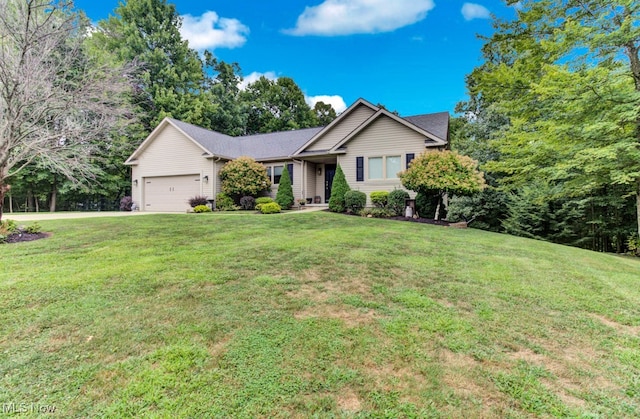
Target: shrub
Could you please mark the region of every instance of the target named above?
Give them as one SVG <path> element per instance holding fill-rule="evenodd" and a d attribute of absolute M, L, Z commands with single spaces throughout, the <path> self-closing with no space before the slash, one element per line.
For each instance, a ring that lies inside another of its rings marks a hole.
<path fill-rule="evenodd" d="M 17 231 L 17 225 L 15 221 L 8 219 L 0 221 L 0 234 L 6 236 L 7 236 Z"/>
<path fill-rule="evenodd" d="M 388 200 L 389 192 L 387 191 L 374 191 L 370 193 L 370 199 L 374 206 L 381 208 L 385 208 L 387 204 Z"/>
<path fill-rule="evenodd" d="M 224 193 L 219 193 L 216 197 L 216 209 L 222 211 L 233 211 L 238 209 L 239 208 L 234 205 L 233 199 L 226 194 Z"/>
<path fill-rule="evenodd" d="M 205 205 L 198 205 L 194 207 L 193 210 L 196 213 L 201 213 L 212 212 L 211 208 L 209 206 Z"/>
<path fill-rule="evenodd" d="M 275 202 L 271 202 L 269 203 L 261 204 L 260 209 L 261 213 L 264 214 L 270 214 L 277 213 L 281 212 L 281 207 Z"/>
<path fill-rule="evenodd" d="M 226 163 L 219 172 L 221 183 L 222 192 L 231 196 L 236 196 L 257 195 L 261 192 L 269 189 L 271 183 L 267 173 L 266 167 L 249 157 L 240 157 L 232 161 Z"/>
<path fill-rule="evenodd" d="M 366 193 L 352 190 L 345 193 L 345 206 L 347 210 L 354 213 L 357 213 L 361 210 L 366 206 L 366 198 L 367 200 Z"/>
<path fill-rule="evenodd" d="M 433 218 L 435 215 L 435 211 L 440 198 L 438 194 L 428 194 L 421 191 L 416 194 L 416 210 L 420 217 L 427 218 Z"/>
<path fill-rule="evenodd" d="M 288 209 L 292 206 L 294 202 L 294 198 L 290 175 L 286 165 L 282 173 L 278 187 L 275 201 L 284 209 Z"/>
<path fill-rule="evenodd" d="M 207 197 L 198 195 L 197 196 L 190 198 L 188 202 L 191 207 L 194 208 L 197 206 L 201 206 L 202 205 L 206 206 L 208 203 Z"/>
<path fill-rule="evenodd" d="M 132 211 L 132 209 L 133 201 L 131 196 L 124 196 L 120 201 L 120 205 L 119 207 L 121 211 Z"/>
<path fill-rule="evenodd" d="M 240 200 L 240 207 L 244 210 L 252 210 L 254 209 L 256 204 L 256 200 L 254 197 L 250 196 L 243 196 Z"/>
<path fill-rule="evenodd" d="M 7 237 L 6 235 L 2 234 L 0 234 L 0 244 L 2 244 L 6 243 Z"/>
<path fill-rule="evenodd" d="M 404 190 L 400 189 L 396 189 L 389 193 L 387 207 L 395 217 L 396 216 L 404 215 L 406 204 L 406 199 L 409 199 L 409 194 Z"/>
<path fill-rule="evenodd" d="M 31 225 L 26 227 L 24 230 L 26 233 L 33 234 L 37 234 L 41 232 L 42 231 L 42 227 L 39 225 L 40 224 L 36 222 Z"/>
<path fill-rule="evenodd" d="M 381 218 L 388 218 L 393 216 L 393 214 L 390 210 L 383 208 L 379 208 L 375 207 L 377 208 L 365 208 L 360 211 L 360 215 L 364 217 Z"/>
<path fill-rule="evenodd" d="M 640 237 L 637 235 L 633 235 L 628 238 L 627 242 L 627 246 L 630 253 L 636 256 L 640 256 Z"/>
<path fill-rule="evenodd" d="M 255 210 L 260 211 L 262 206 L 262 205 L 275 202 L 272 198 L 268 197 L 260 197 L 256 199 Z"/>
<path fill-rule="evenodd" d="M 329 210 L 333 212 L 344 212 L 346 208 L 345 207 L 344 196 L 350 189 L 340 165 L 337 165 L 336 172 L 332 184 L 331 195 L 329 201 Z"/>

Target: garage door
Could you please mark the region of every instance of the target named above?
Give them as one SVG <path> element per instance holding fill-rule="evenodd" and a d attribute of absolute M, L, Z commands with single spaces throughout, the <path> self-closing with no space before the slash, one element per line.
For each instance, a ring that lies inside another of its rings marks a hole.
<path fill-rule="evenodd" d="M 188 199 L 201 194 L 200 189 L 200 176 L 196 174 L 193 175 L 154 177 L 145 178 L 144 187 L 144 205 L 146 211 L 184 212 L 189 208 Z"/>

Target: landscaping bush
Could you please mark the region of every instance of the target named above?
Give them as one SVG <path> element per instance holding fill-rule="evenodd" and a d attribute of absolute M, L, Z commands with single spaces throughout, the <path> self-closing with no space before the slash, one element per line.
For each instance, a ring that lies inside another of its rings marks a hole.
<path fill-rule="evenodd" d="M 385 208 L 387 204 L 389 192 L 387 191 L 374 191 L 370 193 L 370 198 L 373 205 L 379 208 Z"/>
<path fill-rule="evenodd" d="M 269 189 L 271 182 L 267 174 L 266 167 L 249 157 L 240 157 L 225 164 L 220 171 L 219 175 L 221 182 L 222 192 L 232 196 L 239 197 L 249 195 L 257 195 L 261 192 Z"/>
<path fill-rule="evenodd" d="M 409 193 L 401 189 L 396 189 L 389 193 L 388 198 L 387 209 L 389 209 L 394 216 L 403 216 L 405 211 L 406 203 L 406 199 L 409 199 Z"/>
<path fill-rule="evenodd" d="M 433 218 L 436 210 L 439 199 L 440 198 L 438 194 L 428 194 L 421 191 L 416 194 L 416 210 L 419 216 L 425 218 Z"/>
<path fill-rule="evenodd" d="M 280 179 L 277 192 L 275 201 L 283 208 L 286 209 L 290 209 L 294 202 L 294 198 L 290 175 L 289 176 L 289 172 L 285 166 Z"/>
<path fill-rule="evenodd" d="M 268 197 L 260 197 L 256 199 L 255 204 L 255 210 L 260 211 L 261 211 L 261 209 L 262 205 L 275 202 L 272 198 Z"/>
<path fill-rule="evenodd" d="M 193 209 L 194 207 L 204 205 L 205 207 L 208 203 L 207 197 L 198 195 L 189 199 L 189 204 Z"/>
<path fill-rule="evenodd" d="M 211 208 L 208 207 L 210 206 L 204 205 L 198 205 L 194 207 L 193 210 L 196 213 L 201 213 L 212 212 Z"/>
<path fill-rule="evenodd" d="M 256 204 L 256 200 L 254 197 L 250 196 L 243 196 L 240 200 L 240 207 L 244 210 L 252 210 L 254 209 Z"/>
<path fill-rule="evenodd" d="M 348 212 L 358 213 L 360 211 L 366 206 L 366 198 L 367 200 L 366 193 L 352 190 L 345 193 L 345 206 Z"/>
<path fill-rule="evenodd" d="M 132 211 L 132 209 L 133 201 L 131 196 L 124 196 L 120 201 L 120 205 L 119 207 L 121 211 Z"/>
<path fill-rule="evenodd" d="M 33 234 L 37 234 L 41 232 L 42 231 L 42 227 L 39 225 L 40 224 L 36 222 L 31 225 L 27 226 L 24 230 L 26 233 Z"/>
<path fill-rule="evenodd" d="M 379 208 L 375 207 L 377 208 L 365 208 L 360 211 L 360 215 L 364 217 L 379 218 L 388 218 L 393 216 L 394 214 L 389 210 L 385 208 Z"/>
<path fill-rule="evenodd" d="M 345 195 L 350 189 L 340 165 L 337 165 L 336 172 L 332 184 L 331 195 L 329 201 L 329 210 L 333 212 L 344 212 L 346 208 L 345 206 L 344 197 Z"/>
<path fill-rule="evenodd" d="M 216 209 L 222 211 L 233 211 L 238 209 L 238 207 L 234 205 L 233 199 L 226 194 L 224 193 L 219 193 L 216 197 Z"/>
<path fill-rule="evenodd" d="M 261 204 L 260 208 L 260 212 L 263 214 L 270 214 L 277 213 L 281 212 L 281 207 L 275 202 L 268 202 L 270 203 Z"/>
<path fill-rule="evenodd" d="M 5 220 L 0 221 L 0 234 L 6 236 L 7 236 L 13 233 L 17 230 L 17 225 L 15 221 L 9 219 L 5 219 Z"/>

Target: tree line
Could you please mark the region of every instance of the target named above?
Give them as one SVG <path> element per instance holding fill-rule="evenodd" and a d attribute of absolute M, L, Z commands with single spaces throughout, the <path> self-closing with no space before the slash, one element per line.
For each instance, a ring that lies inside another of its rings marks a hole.
<path fill-rule="evenodd" d="M 209 50 L 198 54 L 179 33 L 181 19 L 174 5 L 164 0 L 130 0 L 119 5 L 110 17 L 92 26 L 81 11 L 74 9 L 72 1 L 8 0 L 0 15 L 3 28 L 3 71 L 0 75 L 1 127 L 13 128 L 0 133 L 0 210 L 41 210 L 116 209 L 119 199 L 128 193 L 130 180 L 129 169 L 122 164 L 126 159 L 163 118 L 170 117 L 233 136 L 288 130 L 327 125 L 337 116 L 331 105 L 319 102 L 312 108 L 306 103 L 304 94 L 292 78 L 284 77 L 273 80 L 262 77 L 241 90 L 242 74 L 240 65 L 219 60 Z M 90 128 L 80 136 L 64 124 L 74 113 L 80 116 L 73 121 L 77 130 Z M 31 110 L 39 101 L 42 110 L 34 121 Z M 28 87 L 34 75 L 39 78 L 38 86 Z M 31 97 L 14 94 L 24 90 L 32 91 Z M 34 148 L 38 136 L 48 139 Z M 36 39 L 45 39 L 48 45 L 46 49 Z M 29 131 L 35 126 L 41 127 L 38 133 Z M 98 104 L 90 118 L 85 117 Z"/>
<path fill-rule="evenodd" d="M 490 187 L 474 197 L 453 199 L 449 216 L 476 216 L 476 227 L 578 246 L 600 251 L 622 251 L 637 248 L 640 221 L 640 3 L 626 0 L 569 0 L 560 2 L 549 0 L 508 0 L 509 5 L 516 5 L 517 17 L 511 21 L 494 20 L 494 35 L 486 39 L 482 51 L 484 62 L 467 77 L 468 100 L 459 104 L 456 110 L 464 115 L 453 122 L 453 148 L 480 161 Z"/>

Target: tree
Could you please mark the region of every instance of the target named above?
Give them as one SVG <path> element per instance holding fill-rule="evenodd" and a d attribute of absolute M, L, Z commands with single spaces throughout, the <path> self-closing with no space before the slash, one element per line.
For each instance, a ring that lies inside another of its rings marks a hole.
<path fill-rule="evenodd" d="M 11 188 L 7 181 L 23 169 L 36 162 L 41 166 L 76 182 L 92 177 L 90 160 L 97 141 L 107 142 L 116 129 L 121 127 L 129 110 L 125 102 L 128 89 L 127 72 L 122 66 L 116 67 L 103 65 L 88 53 L 83 43 L 88 28 L 87 21 L 73 10 L 71 1 L 52 2 L 45 0 L 6 0 L 0 10 L 0 145 L 0 219 L 2 215 L 5 194 Z"/>
<path fill-rule="evenodd" d="M 167 116 L 210 129 L 211 115 L 215 110 L 215 105 L 206 88 L 202 62 L 197 52 L 189 47 L 188 42 L 182 38 L 179 31 L 182 21 L 174 5 L 164 0 L 129 0 L 121 3 L 115 10 L 115 14 L 107 19 L 99 22 L 91 41 L 96 48 L 115 54 L 121 62 L 135 64 L 134 76 L 132 80 L 135 90 L 133 101 L 141 115 L 145 133 L 150 132 Z"/>
<path fill-rule="evenodd" d="M 336 119 L 337 115 L 335 110 L 331 104 L 327 104 L 319 100 L 314 106 L 313 111 L 318 122 L 318 126 L 325 126 L 329 125 L 332 121 Z"/>
<path fill-rule="evenodd" d="M 635 220 L 625 221 L 629 234 L 640 229 L 640 32 L 636 29 L 640 23 L 640 3 L 623 0 L 587 0 L 562 2 L 526 0 L 519 2 L 517 19 L 511 22 L 496 22 L 496 32 L 484 47 L 485 63 L 472 74 L 473 92 L 487 101 L 493 109 L 508 118 L 509 124 L 492 142 L 500 158 L 484 166 L 486 170 L 499 174 L 502 188 L 515 190 L 542 180 L 551 184 L 549 200 L 573 201 L 573 207 L 585 209 L 584 216 L 595 222 L 600 216 L 590 210 L 601 207 L 608 214 L 628 204 L 628 196 L 634 196 Z M 618 195 L 611 194 L 613 188 Z"/>
<path fill-rule="evenodd" d="M 477 162 L 470 158 L 451 151 L 444 151 L 424 152 L 413 160 L 409 168 L 399 175 L 402 185 L 410 190 L 427 195 L 436 192 L 440 198 L 436 210 L 434 218 L 438 220 L 441 205 L 448 194 L 469 195 L 482 191 L 485 187 L 485 182 L 483 173 L 477 170 Z"/>
<path fill-rule="evenodd" d="M 241 95 L 249 109 L 246 130 L 246 134 L 264 133 L 299 129 L 318 126 L 318 121 L 313 112 L 306 102 L 302 91 L 292 79 L 287 77 L 282 77 L 274 81 L 268 79 L 263 76 L 255 82 L 248 85 L 246 89 Z"/>
<path fill-rule="evenodd" d="M 347 182 L 343 171 L 342 170 L 340 165 L 337 165 L 335 174 L 333 180 L 331 189 L 331 193 L 329 201 L 329 210 L 333 212 L 338 212 L 340 213 L 346 211 L 345 200 L 345 194 L 351 190 Z"/>
<path fill-rule="evenodd" d="M 211 117 L 210 129 L 229 135 L 233 136 L 244 135 L 247 118 L 247 105 L 241 100 L 239 85 L 242 81 L 240 65 L 237 63 L 227 63 L 217 59 L 208 51 L 204 51 L 206 67 L 217 73 L 214 78 L 208 77 L 208 87 L 215 105 L 215 111 L 211 113 Z"/>
<path fill-rule="evenodd" d="M 268 178 L 266 167 L 249 157 L 240 157 L 225 164 L 219 172 L 219 176 L 221 180 L 221 188 L 223 193 L 239 198 L 246 195 L 255 196 L 264 191 L 268 190 L 271 184 L 269 177 Z"/>
<path fill-rule="evenodd" d="M 289 170 L 285 167 L 281 175 L 275 200 L 281 208 L 287 209 L 291 208 L 294 202 L 294 198 L 290 175 L 289 174 Z"/>

